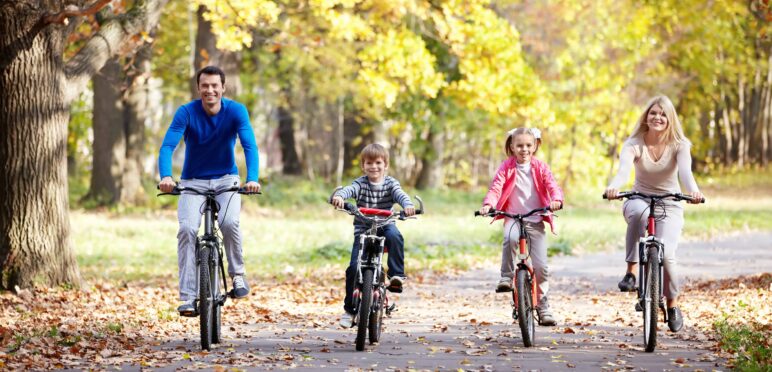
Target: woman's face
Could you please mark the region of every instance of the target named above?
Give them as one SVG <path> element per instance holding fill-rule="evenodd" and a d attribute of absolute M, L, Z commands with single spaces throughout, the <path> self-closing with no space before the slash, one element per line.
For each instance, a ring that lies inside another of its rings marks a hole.
<path fill-rule="evenodd" d="M 511 143 L 511 150 L 515 155 L 518 163 L 522 164 L 529 163 L 533 154 L 535 150 L 535 140 L 533 136 L 529 134 L 523 133 L 524 134 L 519 134 L 514 137 Z"/>
<path fill-rule="evenodd" d="M 648 111 L 646 123 L 650 131 L 660 134 L 664 133 L 668 126 L 668 120 L 666 116 L 664 111 L 660 105 L 655 104 Z"/>

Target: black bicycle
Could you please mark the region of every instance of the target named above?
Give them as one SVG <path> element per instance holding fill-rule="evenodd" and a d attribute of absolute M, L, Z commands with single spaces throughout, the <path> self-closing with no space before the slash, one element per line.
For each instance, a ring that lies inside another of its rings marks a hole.
<path fill-rule="evenodd" d="M 215 198 L 221 194 L 229 192 L 237 192 L 244 195 L 260 194 L 260 192 L 248 192 L 238 187 L 233 187 L 221 190 L 202 190 L 177 185 L 171 192 L 157 195 L 180 195 L 184 192 L 191 192 L 205 197 L 206 199 L 203 205 L 204 227 L 204 233 L 196 239 L 196 259 L 198 283 L 198 296 L 194 303 L 195 311 L 188 316 L 194 317 L 198 316 L 200 320 L 201 349 L 210 350 L 212 344 L 221 343 L 222 308 L 228 297 L 235 298 L 232 290 L 228 290 L 223 262 L 222 239 L 219 229 L 215 228 L 218 218 L 220 207 Z"/>
<path fill-rule="evenodd" d="M 385 281 L 385 272 L 382 265 L 382 256 L 387 250 L 385 246 L 385 237 L 377 236 L 377 230 L 397 219 L 404 220 L 409 218 L 401 210 L 398 214 L 395 211 L 369 208 L 358 208 L 350 203 L 344 203 L 343 211 L 357 218 L 368 226 L 366 231 L 359 235 L 360 247 L 357 259 L 357 277 L 353 295 L 355 314 L 354 322 L 357 326 L 356 351 L 363 351 L 369 330 L 369 338 L 370 344 L 377 343 L 381 336 L 384 312 L 388 317 L 396 307 L 395 303 L 390 304 L 388 299 L 387 290 L 397 293 L 402 292 L 401 288 L 387 288 Z M 423 201 L 416 195 L 420 207 L 415 211 L 416 215 L 423 214 Z M 327 202 L 332 203 L 332 197 L 342 187 L 337 187 Z"/>
<path fill-rule="evenodd" d="M 512 315 L 514 320 L 518 321 L 525 347 L 530 347 L 534 345 L 535 335 L 535 319 L 534 315 L 538 302 L 536 283 L 533 270 L 529 261 L 530 255 L 530 240 L 525 228 L 524 219 L 537 214 L 543 215 L 552 211 L 548 206 L 543 208 L 535 209 L 525 214 L 513 214 L 491 208 L 487 214 L 482 215 L 479 211 L 475 211 L 474 216 L 482 216 L 495 217 L 500 215 L 514 219 L 519 227 L 518 251 L 515 251 L 515 245 L 510 245 L 514 256 L 518 260 L 512 285 L 513 290 L 499 291 L 497 288 L 497 292 L 512 292 Z"/>
<path fill-rule="evenodd" d="M 644 324 L 644 343 L 646 352 L 653 352 L 656 346 L 658 309 L 662 308 L 664 316 L 664 322 L 668 322 L 668 316 L 663 299 L 663 291 L 662 287 L 663 279 L 664 242 L 656 237 L 656 224 L 655 209 L 663 200 L 668 199 L 678 201 L 694 201 L 691 196 L 679 193 L 673 193 L 657 195 L 646 194 L 634 191 L 618 192 L 617 198 L 638 198 L 645 199 L 649 201 L 647 225 L 647 234 L 639 240 L 638 249 L 640 261 L 638 278 L 636 311 L 642 311 Z M 704 203 L 706 199 L 702 198 L 699 203 Z M 605 192 L 602 198 L 607 199 Z"/>

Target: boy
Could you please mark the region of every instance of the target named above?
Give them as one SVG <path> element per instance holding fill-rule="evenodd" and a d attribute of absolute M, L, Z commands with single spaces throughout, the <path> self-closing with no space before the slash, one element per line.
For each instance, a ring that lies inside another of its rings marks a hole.
<path fill-rule="evenodd" d="M 401 205 L 407 216 L 415 215 L 415 209 L 410 198 L 401 188 L 399 181 L 385 174 L 389 164 L 389 155 L 387 150 L 379 144 L 370 144 L 363 149 L 360 155 L 360 165 L 365 175 L 354 180 L 351 185 L 345 187 L 336 192 L 332 199 L 332 204 L 337 208 L 343 208 L 344 200 L 354 198 L 359 208 L 391 209 L 395 202 Z M 388 275 L 390 279 L 389 288 L 401 288 L 405 280 L 404 271 L 404 239 L 395 224 L 391 223 L 378 230 L 378 235 L 386 238 L 385 244 L 388 250 Z M 346 293 L 344 301 L 344 313 L 340 320 L 340 325 L 345 328 L 353 327 L 354 309 L 352 295 L 356 278 L 356 264 L 359 248 L 359 235 L 365 230 L 366 226 L 355 219 L 354 224 L 354 242 L 349 265 L 346 271 Z"/>

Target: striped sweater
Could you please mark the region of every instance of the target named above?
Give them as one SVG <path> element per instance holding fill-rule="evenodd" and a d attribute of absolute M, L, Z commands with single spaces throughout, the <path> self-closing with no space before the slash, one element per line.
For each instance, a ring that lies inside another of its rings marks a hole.
<path fill-rule="evenodd" d="M 409 195 L 403 191 L 399 182 L 394 178 L 390 176 L 386 176 L 383 182 L 379 184 L 371 184 L 366 176 L 361 176 L 353 181 L 351 185 L 345 187 L 335 193 L 335 196 L 339 196 L 345 200 L 350 199 L 355 199 L 357 207 L 384 209 L 391 209 L 396 202 L 404 208 L 414 207 Z M 360 233 L 364 228 L 364 224 L 355 220 L 356 227 L 355 232 Z"/>

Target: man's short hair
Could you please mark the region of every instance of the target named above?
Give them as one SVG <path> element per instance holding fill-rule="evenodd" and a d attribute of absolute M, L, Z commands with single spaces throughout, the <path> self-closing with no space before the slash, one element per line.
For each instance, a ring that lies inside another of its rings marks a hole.
<path fill-rule="evenodd" d="M 225 83 L 225 74 L 222 69 L 216 66 L 206 66 L 197 72 L 196 76 L 197 82 L 197 87 L 200 82 L 200 77 L 202 74 L 213 75 L 219 75 L 221 79 L 221 82 L 224 87 Z"/>
<path fill-rule="evenodd" d="M 363 148 L 360 154 L 360 165 L 363 167 L 365 160 L 374 160 L 378 158 L 383 158 L 385 165 L 388 166 L 389 164 L 389 153 L 382 145 L 375 143 L 367 145 Z"/>

